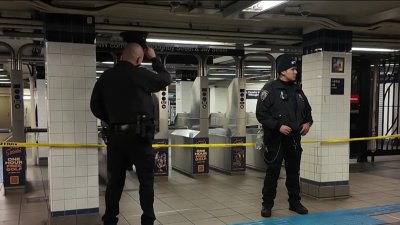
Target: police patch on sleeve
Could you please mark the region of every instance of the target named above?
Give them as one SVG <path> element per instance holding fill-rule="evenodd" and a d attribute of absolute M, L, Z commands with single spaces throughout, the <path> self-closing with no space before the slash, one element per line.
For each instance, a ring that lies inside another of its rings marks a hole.
<path fill-rule="evenodd" d="M 268 97 L 269 93 L 267 90 L 262 90 L 260 93 L 260 99 L 263 101 Z"/>

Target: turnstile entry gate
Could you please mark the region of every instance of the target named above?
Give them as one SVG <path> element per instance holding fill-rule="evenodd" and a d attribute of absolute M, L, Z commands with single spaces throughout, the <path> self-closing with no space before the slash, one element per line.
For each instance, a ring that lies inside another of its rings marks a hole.
<path fill-rule="evenodd" d="M 237 144 L 246 142 L 245 132 L 246 118 L 245 89 L 246 81 L 240 73 L 240 69 L 239 58 L 235 58 L 236 70 L 236 77 L 231 81 L 227 91 L 227 107 L 225 115 L 222 119 L 223 128 L 215 128 L 209 130 L 210 143 L 232 143 Z M 237 146 L 233 147 L 210 147 L 210 168 L 229 174 L 244 174 L 246 167 L 246 148 L 243 146 Z"/>
<path fill-rule="evenodd" d="M 206 58 L 204 57 L 197 56 L 198 62 L 198 76 L 195 80 L 192 87 L 192 99 L 193 99 L 190 112 L 187 123 L 188 129 L 178 129 L 171 132 L 171 144 L 209 144 L 208 132 L 209 100 L 208 80 L 204 72 L 205 62 Z M 208 175 L 209 169 L 209 148 L 189 148 L 173 147 L 171 151 L 172 157 L 172 168 L 185 174 L 191 176 L 200 176 Z"/>
<path fill-rule="evenodd" d="M 17 60 L 15 60 L 15 53 L 13 48 L 8 44 L 0 41 L 0 46 L 5 47 L 10 53 L 10 69 L 11 91 L 11 101 L 12 135 L 9 141 L 18 142 L 26 142 L 26 137 L 24 127 L 24 102 L 23 97 L 24 85 L 22 67 L 21 69 L 22 61 L 21 56 L 25 47 L 29 45 L 24 45 L 19 48 L 17 56 Z M 27 163 L 26 156 L 26 147 L 3 147 L 2 150 L 2 176 L 5 194 L 16 192 L 25 192 Z"/>

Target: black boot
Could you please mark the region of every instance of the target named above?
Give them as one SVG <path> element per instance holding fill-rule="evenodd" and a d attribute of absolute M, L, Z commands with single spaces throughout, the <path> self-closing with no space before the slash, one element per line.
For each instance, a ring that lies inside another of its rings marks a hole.
<path fill-rule="evenodd" d="M 261 212 L 261 216 L 264 217 L 271 217 L 271 209 L 267 208 L 263 206 Z"/>
<path fill-rule="evenodd" d="M 304 214 L 308 214 L 308 209 L 304 206 L 298 201 L 299 202 L 290 203 L 289 210 L 296 212 L 296 213 L 304 215 Z"/>

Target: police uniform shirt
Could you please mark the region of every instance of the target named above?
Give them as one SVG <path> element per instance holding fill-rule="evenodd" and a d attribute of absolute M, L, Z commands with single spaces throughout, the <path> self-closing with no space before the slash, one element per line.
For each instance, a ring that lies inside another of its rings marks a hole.
<path fill-rule="evenodd" d="M 145 115 L 149 118 L 154 118 L 154 107 L 151 93 L 161 91 L 172 82 L 170 74 L 165 69 L 159 60 L 155 58 L 152 61 L 153 70 L 158 73 L 154 73 L 144 68 L 135 66 L 129 62 L 125 61 L 121 61 L 112 68 L 105 71 L 100 77 L 96 83 L 92 93 L 91 104 L 91 110 L 96 117 L 110 124 L 119 124 L 136 123 L 136 115 Z"/>
<path fill-rule="evenodd" d="M 301 125 L 308 122 L 311 124 L 313 120 L 311 114 L 311 107 L 306 97 L 301 89 L 298 85 L 291 82 L 285 82 L 279 79 L 268 82 L 262 89 L 261 89 L 257 103 L 256 110 L 256 116 L 258 120 L 263 126 L 263 128 L 272 132 L 276 135 L 282 125 L 286 125 L 292 128 L 292 130 L 295 134 L 299 134 Z"/>

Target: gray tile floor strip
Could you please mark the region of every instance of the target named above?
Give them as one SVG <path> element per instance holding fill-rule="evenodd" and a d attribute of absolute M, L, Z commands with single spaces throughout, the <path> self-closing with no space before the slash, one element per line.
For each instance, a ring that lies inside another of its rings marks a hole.
<path fill-rule="evenodd" d="M 245 175 L 239 176 L 231 176 L 212 171 L 209 177 L 196 179 L 185 176 L 173 170 L 168 180 L 155 182 L 155 207 L 157 219 L 157 224 L 168 225 L 212 225 L 241 223 L 261 220 L 260 212 L 261 200 L 261 191 L 264 173 L 248 169 Z M 350 168 L 350 189 L 351 197 L 344 199 L 318 200 L 303 196 L 303 204 L 308 207 L 311 213 L 325 212 L 388 205 L 384 210 L 378 209 L 371 215 L 394 224 L 400 224 L 400 212 L 393 212 L 399 209 L 391 205 L 400 204 L 400 156 L 391 156 L 389 157 L 376 157 L 376 163 L 352 164 Z M 28 192 L 21 195 L 0 196 L 0 225 L 44 225 L 48 220 L 48 204 L 44 200 L 48 195 L 47 167 L 29 166 L 27 173 L 29 184 Z M 128 178 L 120 204 L 121 215 L 119 225 L 134 225 L 139 224 L 141 211 L 139 203 L 138 182 L 135 176 Z M 285 184 L 285 179 L 279 179 L 278 184 L 278 192 L 275 205 L 272 212 L 273 218 L 297 215 L 288 210 L 287 195 Z M 100 195 L 100 213 L 104 213 L 104 195 Z M 97 221 L 88 222 L 84 225 L 95 225 L 100 224 L 100 214 Z M 69 221 L 71 225 L 82 223 L 76 219 Z M 105 185 L 100 185 L 100 193 L 105 191 Z M 284 178 L 284 168 L 281 175 Z"/>

